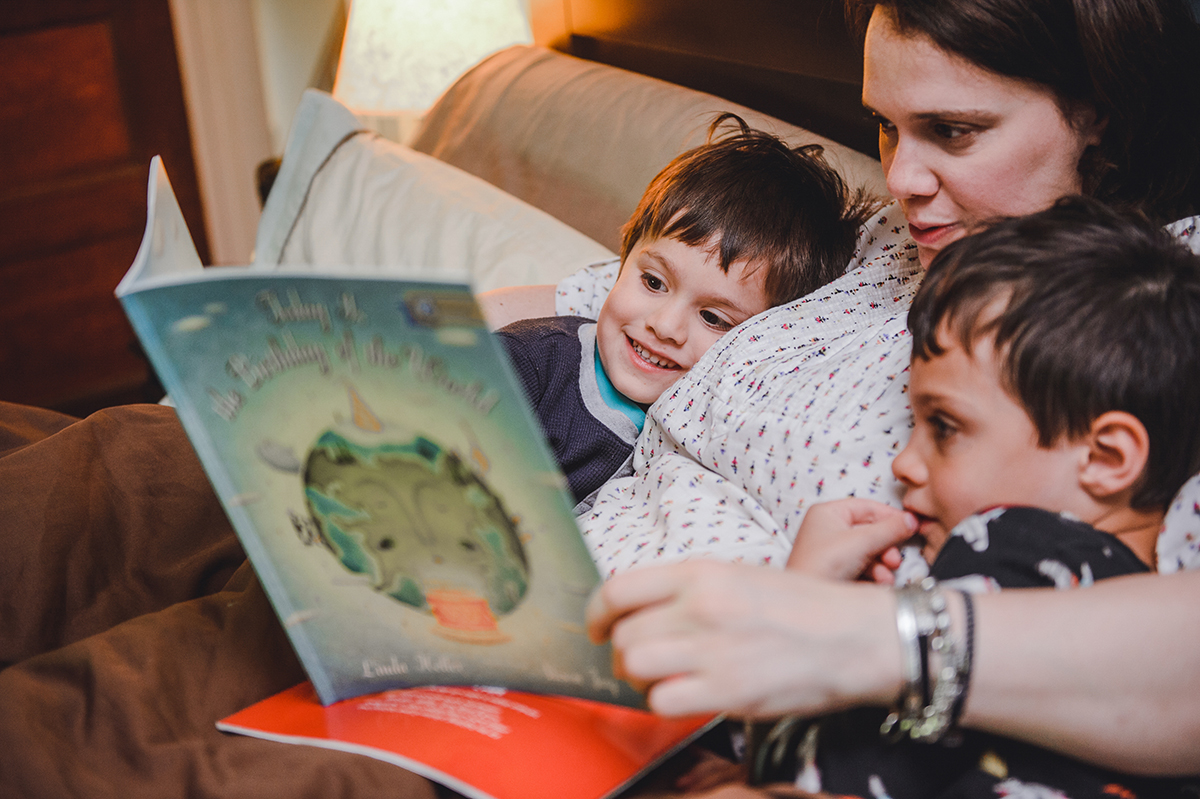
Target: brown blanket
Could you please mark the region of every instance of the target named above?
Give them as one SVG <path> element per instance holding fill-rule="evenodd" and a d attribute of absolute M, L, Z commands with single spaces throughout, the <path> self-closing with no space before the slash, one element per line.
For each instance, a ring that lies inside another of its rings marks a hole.
<path fill-rule="evenodd" d="M 415 774 L 372 758 L 310 747 L 281 744 L 218 732 L 213 724 L 221 718 L 305 679 L 303 672 L 171 408 L 147 405 L 112 408 L 81 420 L 42 410 L 0 403 L 0 605 L 0 797 L 286 797 L 290 799 L 386 796 L 425 799 L 458 795 Z M 682 755 L 630 793 L 643 799 L 666 798 L 690 759 Z M 751 796 L 749 790 L 725 787 L 711 798 Z"/>
<path fill-rule="evenodd" d="M 0 565 L 0 665 L 12 664 L 0 672 L 0 796 L 281 797 L 395 796 L 433 799 L 435 786 L 417 775 L 371 758 L 306 747 L 283 745 L 217 732 L 214 721 L 304 679 L 302 671 L 171 409 L 154 406 L 117 407 L 80 421 L 45 411 L 0 403 L 0 526 L 6 535 Z"/>

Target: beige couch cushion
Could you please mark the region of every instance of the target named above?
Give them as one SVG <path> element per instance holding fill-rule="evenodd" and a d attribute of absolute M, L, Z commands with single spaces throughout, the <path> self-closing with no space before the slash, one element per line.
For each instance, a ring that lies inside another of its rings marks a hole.
<path fill-rule="evenodd" d="M 823 137 L 716 97 L 598 63 L 588 62 L 543 48 L 514 46 L 489 57 L 458 80 L 442 97 L 428 115 L 412 147 L 475 174 L 571 225 L 609 248 L 619 250 L 619 230 L 635 208 L 646 185 L 675 155 L 704 141 L 709 123 L 722 110 L 741 114 L 751 126 L 772 132 L 795 144 L 815 142 L 824 145 L 827 160 L 841 172 L 851 186 L 863 186 L 882 197 L 887 192 L 878 161 Z"/>

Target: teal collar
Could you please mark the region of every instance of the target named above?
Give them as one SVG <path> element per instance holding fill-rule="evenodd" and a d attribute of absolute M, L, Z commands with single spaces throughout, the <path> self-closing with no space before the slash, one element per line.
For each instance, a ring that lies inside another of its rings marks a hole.
<path fill-rule="evenodd" d="M 644 425 L 646 413 L 645 409 L 622 394 L 613 386 L 605 371 L 600 358 L 598 345 L 595 349 L 595 370 L 597 386 L 601 397 L 608 406 L 620 412 L 630 419 L 640 434 Z"/>

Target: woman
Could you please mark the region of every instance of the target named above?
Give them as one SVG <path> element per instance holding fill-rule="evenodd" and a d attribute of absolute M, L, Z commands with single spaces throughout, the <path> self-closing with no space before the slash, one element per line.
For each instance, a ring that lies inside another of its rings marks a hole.
<path fill-rule="evenodd" d="M 1079 23 L 1071 4 L 1018 0 L 968 4 L 936 1 L 852 5 L 852 15 L 867 16 L 863 102 L 880 121 L 880 153 L 890 189 L 899 202 L 922 263 L 988 217 L 1037 211 L 1063 194 L 1084 191 L 1145 212 L 1162 223 L 1196 209 L 1196 99 L 1170 96 L 1181 75 L 1194 74 L 1195 27 L 1181 6 L 1164 3 L 1077 3 Z M 837 421 L 814 425 L 788 390 L 807 379 L 809 403 L 819 403 L 823 384 L 870 381 L 867 365 L 887 364 L 886 376 L 900 375 L 908 355 L 894 343 L 903 315 L 864 317 L 865 332 L 830 357 L 831 341 L 785 350 L 763 330 L 774 321 L 769 313 L 739 331 L 707 375 L 698 366 L 651 412 L 657 425 L 637 476 L 612 488 L 591 519 L 618 526 L 635 547 L 672 554 L 696 534 L 679 520 L 681 499 L 697 518 L 713 518 L 709 506 L 763 508 L 775 527 L 745 513 L 734 520 L 738 536 L 765 544 L 795 526 L 806 503 L 837 494 L 839 476 L 853 492 L 888 498 L 890 463 L 876 445 L 893 427 L 901 392 L 884 385 L 866 395 L 837 393 L 819 414 Z M 661 713 L 724 709 L 754 715 L 819 712 L 858 704 L 890 704 L 899 693 L 901 655 L 890 591 L 859 585 L 829 586 L 791 575 L 691 562 L 617 577 L 604 586 L 594 607 L 593 632 L 612 636 L 630 676 L 652 682 L 651 703 Z M 1200 770 L 1200 732 L 1195 705 L 1200 647 L 1191 640 L 1165 645 L 1200 590 L 1200 578 L 1194 573 L 1170 578 L 1128 579 L 1079 596 L 1007 595 L 980 600 L 977 667 L 962 723 L 1140 773 L 1186 773 Z M 801 447 L 824 458 L 840 449 L 840 468 L 825 467 L 805 483 L 804 465 L 786 473 L 763 444 L 796 427 L 803 431 Z M 861 266 L 826 295 L 821 314 L 866 273 Z M 798 339 L 820 331 L 792 316 Z M 700 492 L 693 487 L 705 468 L 717 471 Z M 729 383 L 753 384 L 753 393 L 733 394 Z M 902 303 L 907 295 L 897 287 L 883 298 Z M 618 572 L 636 562 L 630 557 L 613 565 Z M 895 252 L 892 240 L 875 251 Z"/>
<path fill-rule="evenodd" d="M 368 779 L 397 792 L 405 789 L 394 784 L 401 774 L 381 764 L 293 747 L 286 756 L 260 742 L 224 739 L 211 732 L 212 720 L 299 680 L 299 669 L 261 591 L 253 583 L 235 582 L 226 592 L 150 613 L 170 602 L 159 595 L 123 597 L 120 613 L 103 616 L 147 614 L 106 631 L 103 623 L 88 624 L 75 595 L 64 595 L 51 613 L 41 615 L 42 624 L 59 614 L 72 623 L 54 626 L 45 636 L 30 628 L 5 657 L 18 662 L 0 675 L 0 773 L 30 796 L 39 791 L 55 794 L 81 792 L 89 777 L 114 763 L 148 763 L 154 767 L 138 771 L 142 783 L 122 785 L 126 795 L 155 795 L 183 770 L 202 780 L 209 793 L 232 792 L 235 788 L 248 795 L 247 775 L 256 775 L 261 794 L 290 792 L 318 782 L 351 784 L 362 793 L 370 793 Z M 692 562 L 661 573 L 643 572 L 651 583 L 662 586 L 651 593 L 635 573 L 606 587 L 595 617 L 595 630 L 602 631 L 626 612 L 650 604 L 653 609 L 616 628 L 617 644 L 626 651 L 629 671 L 651 680 L 685 672 L 698 678 L 666 681 L 650 695 L 659 708 L 670 713 L 682 709 L 699 688 L 711 706 L 768 712 L 829 708 L 890 699 L 896 684 L 890 661 L 897 657 L 890 595 L 884 590 L 855 586 L 837 586 L 794 580 L 794 575 Z M 826 458 L 835 443 L 844 463 L 859 465 L 853 479 L 866 479 L 866 491 L 874 487 L 872 471 L 888 476 L 886 445 L 872 459 L 855 450 L 852 462 L 844 454 L 852 450 L 848 438 L 853 435 L 872 452 L 878 441 L 893 441 L 906 421 L 900 375 L 907 358 L 906 346 L 896 344 L 892 331 L 902 329 L 904 301 L 908 287 L 901 278 L 917 276 L 918 264 L 906 254 L 916 247 L 933 252 L 941 238 L 957 235 L 953 227 L 912 244 L 897 213 L 892 213 L 885 222 L 881 217 L 864 241 L 863 269 L 873 270 L 873 283 L 850 277 L 847 283 L 806 303 L 808 310 L 793 309 L 790 320 L 779 313 L 763 317 L 781 329 L 799 319 L 818 317 L 844 295 L 870 295 L 853 331 L 841 323 L 828 325 L 835 333 L 823 332 L 825 365 L 840 354 L 849 357 L 838 343 L 860 354 L 879 344 L 898 367 L 894 375 L 880 369 L 873 394 L 863 387 L 866 381 L 846 378 L 852 370 L 845 368 L 821 385 L 831 408 L 892 405 L 891 421 L 880 422 L 876 414 L 860 413 L 855 428 L 847 415 L 823 417 L 809 444 L 801 436 L 770 454 L 782 463 L 791 455 L 811 465 L 817 447 Z M 688 401 L 697 397 L 702 386 L 690 382 L 656 408 L 661 428 L 647 449 L 673 456 L 663 464 L 676 469 L 674 485 L 684 492 L 689 484 L 703 484 L 702 500 L 714 497 L 712 483 L 719 483 L 724 502 L 697 515 L 728 521 L 736 536 L 760 531 L 762 558 L 787 551 L 787 531 L 802 509 L 771 486 L 791 482 L 778 476 L 772 481 L 770 469 L 753 469 L 725 444 L 744 446 L 744 438 L 759 439 L 755 411 L 731 427 L 726 416 L 709 415 L 707 424 L 721 426 L 715 432 L 724 438 L 692 439 L 690 429 L 670 426 L 681 419 Z M 1007 708 L 1004 677 L 1019 674 L 1038 678 L 1042 690 L 1058 692 L 1059 685 L 1044 668 L 1035 674 L 1032 669 L 1044 660 L 1043 653 L 1065 658 L 1069 655 L 1053 651 L 1054 635 L 1047 631 L 1028 641 L 1029 650 L 1010 649 L 1006 634 L 1025 609 L 1004 596 L 995 603 L 981 604 L 979 624 L 981 635 L 975 701 L 966 722 L 1002 731 L 1037 718 L 1042 706 L 1022 705 L 1016 716 L 988 715 L 980 697 L 996 696 L 995 704 Z M 1098 126 L 1119 116 L 1096 98 L 1093 126 L 1057 125 L 1062 140 L 1086 154 L 1097 151 L 1098 187 L 1107 162 L 1115 163 L 1113 187 L 1144 183 L 1154 191 L 1131 191 L 1129 202 L 1147 201 L 1162 193 L 1151 208 L 1167 215 L 1186 204 L 1183 190 L 1168 187 L 1175 178 L 1160 169 L 1135 179 L 1123 173 L 1132 163 L 1118 146 L 1110 153 L 1104 146 L 1112 128 L 1105 127 L 1098 146 L 1091 143 Z M 1032 142 L 1016 137 L 1010 150 L 987 149 L 963 175 L 964 181 L 972 172 L 989 175 L 990 187 L 977 180 L 985 198 L 1000 198 L 1000 182 L 1012 180 L 1012 197 L 1020 197 L 1022 185 L 1032 185 L 1034 179 L 1054 175 L 1031 208 L 1050 202 L 1051 195 L 1086 188 L 1082 174 L 1064 168 L 1063 152 L 1052 147 L 1057 167 L 1049 171 L 1022 161 Z M 919 109 L 911 116 L 878 92 L 871 97 L 874 110 L 889 121 L 884 131 L 896 130 L 895 153 L 883 152 L 890 174 L 921 176 L 911 146 L 914 125 L 927 121 L 928 136 L 938 138 L 944 121 L 928 114 L 943 107 Z M 56 685 L 93 681 L 102 700 L 114 695 L 104 689 L 150 679 L 161 705 L 152 712 L 141 706 L 78 707 L 82 698 L 55 690 Z M 1177 608 L 1186 589 L 1198 584 L 1192 577 L 1160 578 L 1150 586 L 1129 582 L 1131 596 L 1114 602 L 1128 618 L 1139 618 L 1138 609 L 1147 603 L 1170 602 Z M 67 491 L 59 490 L 55 474 L 46 474 L 40 485 L 46 489 L 36 507 L 55 509 L 69 498 L 84 503 L 81 512 L 120 508 L 121 496 L 77 496 L 77 481 L 67 480 Z M 1127 710 L 1124 698 L 1109 695 L 1121 684 L 1121 674 L 1096 673 L 1094 684 L 1105 690 L 1095 703 L 1103 719 L 1118 717 Z M 782 620 L 777 612 L 788 607 L 816 608 L 800 621 L 819 625 L 797 652 L 787 645 L 786 629 L 797 624 L 793 614 Z M 758 397 L 769 385 L 784 386 L 795 381 L 792 362 L 773 372 L 770 359 L 756 359 L 761 368 L 750 383 Z M 678 647 L 669 658 L 648 658 L 634 633 L 647 627 L 665 630 L 662 643 Z M 1163 634 L 1160 626 L 1150 626 L 1136 639 L 1131 629 L 1129 641 L 1140 651 L 1168 652 L 1176 636 Z M 11 566 L 0 582 L 0 608 L 21 609 L 22 574 Z M 63 462 L 87 464 L 102 462 L 104 440 L 96 439 L 85 446 L 78 444 L 62 455 Z M 846 482 L 836 486 L 842 466 L 820 467 L 828 482 L 813 477 L 805 490 L 813 497 L 845 490 Z M 711 356 L 714 367 L 727 360 L 734 367 L 744 360 L 737 348 L 751 346 L 750 336 L 734 335 Z M 741 396 L 744 374 L 732 370 L 712 379 L 723 403 Z M 924 201 L 919 182 L 913 187 L 893 186 L 907 210 L 934 206 L 936 191 Z M 1081 623 L 1075 649 L 1083 651 L 1106 640 L 1095 620 L 1091 629 Z M 809 335 L 785 354 L 799 363 L 812 359 L 822 347 L 808 348 Z M 1076 724 L 1056 728 L 1059 736 L 1087 738 L 1088 730 L 1079 729 L 1078 718 L 1090 721 L 1098 716 L 1074 716 Z M 102 634 L 29 660 L 29 656 L 93 632 Z M 130 428 L 127 411 L 114 411 L 106 416 L 118 430 Z M 656 515 L 686 521 L 686 507 L 677 514 L 658 513 L 671 508 L 651 496 Z M 687 657 L 689 650 L 693 656 L 705 653 L 728 660 L 705 666 Z M 1092 658 L 1086 658 L 1065 683 L 1079 685 L 1078 673 L 1096 666 Z M 1001 88 L 1027 87 L 1029 77 L 999 79 Z M 1168 124 L 1169 111 L 1156 99 L 1154 124 Z M 922 70 L 906 83 L 912 88 L 938 76 Z M 818 389 L 807 380 L 792 393 L 802 405 L 801 393 L 812 395 Z M 1014 113 L 1024 106 L 1002 91 L 1003 109 Z M 27 425 L 49 433 L 56 423 L 36 418 Z M 959 218 L 913 218 L 919 224 L 959 222 Z M 946 56 L 941 67 L 956 67 L 972 60 Z M 999 636 L 1005 651 L 998 654 L 989 647 L 989 636 Z M 45 567 L 69 567 L 66 557 L 55 561 L 48 552 Z M 1081 619 L 1095 619 L 1095 611 L 1082 607 L 1072 610 Z M 955 192 L 965 210 L 976 210 L 966 194 Z M 1156 675 L 1173 676 L 1172 667 L 1155 663 Z M 965 131 L 955 128 L 944 132 L 946 140 L 958 140 Z M 58 437 L 49 434 L 38 446 L 58 447 Z M 1122 109 L 1134 92 L 1113 94 Z M 1160 761 L 1144 761 L 1144 769 L 1173 767 Z M 1176 170 L 1191 180 L 1195 168 L 1185 164 Z M 1176 732 L 1184 722 L 1172 715 L 1165 719 Z M 1151 697 L 1158 707 L 1169 704 L 1161 691 Z M 1043 698 L 1041 693 L 1025 689 L 1021 700 Z M 276 660 L 280 666 L 266 674 L 260 664 Z M 87 722 L 73 728 L 59 719 L 83 719 Z M 863 372 L 878 357 L 856 361 Z M 1046 608 L 1061 608 L 1063 600 L 1054 596 Z M 119 722 L 137 712 L 143 715 L 124 726 Z M 1155 58 L 1173 49 L 1154 46 Z M 29 531 L 35 535 L 39 519 L 29 520 Z M 1042 128 L 1035 125 L 1026 135 L 1038 137 Z M 29 430 L 19 430 L 12 437 L 30 438 Z M 711 462 L 721 471 L 720 475 L 704 470 Z M 873 489 L 881 495 L 888 490 L 882 481 Z M 747 672 L 747 657 L 761 671 Z M 693 370 L 695 380 L 702 378 L 703 364 Z M 13 465 L 13 480 L 20 478 L 20 464 Z M 1185 110 L 1194 111 L 1200 103 L 1183 103 Z M 1064 121 L 1074 119 L 1073 113 L 1060 110 Z M 79 538 L 85 547 L 91 545 L 85 531 Z M 1047 610 L 1043 617 L 1054 620 L 1058 611 Z M 1080 706 L 1097 713 L 1081 699 L 1073 699 Z M 646 475 L 654 469 L 649 462 L 641 465 Z M 164 776 L 154 781 L 155 768 L 161 768 Z M 979 128 L 986 119 L 967 120 Z M 869 307 L 878 300 L 888 300 L 879 308 Z M 83 430 L 92 431 L 98 426 L 92 421 Z M 1163 736 L 1157 727 L 1146 734 Z M 197 514 L 206 503 L 197 499 Z M 700 446 L 695 457 L 687 448 Z M 133 519 L 128 524 L 146 523 L 145 519 Z M 750 582 L 758 593 L 750 592 L 745 583 Z M 1023 210 L 1009 207 L 982 210 Z M 776 616 L 761 610 L 774 607 Z M 40 725 L 33 722 L 45 718 L 52 720 Z M 335 761 L 343 767 L 331 773 Z M 639 528 L 630 520 L 631 534 Z M 904 31 L 895 31 L 903 43 Z M 1125 115 L 1137 120 L 1137 112 Z"/>

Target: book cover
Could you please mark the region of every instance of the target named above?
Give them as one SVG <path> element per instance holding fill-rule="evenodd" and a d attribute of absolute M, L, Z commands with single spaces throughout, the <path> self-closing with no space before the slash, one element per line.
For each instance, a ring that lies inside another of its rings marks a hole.
<path fill-rule="evenodd" d="M 597 799 L 614 795 L 715 724 L 717 719 L 700 718 L 664 719 L 645 711 L 568 697 L 544 696 L 501 689 L 437 687 L 394 690 L 321 706 L 309 684 L 301 684 L 218 722 L 219 729 L 281 742 L 339 749 L 388 761 L 477 799 Z"/>
<path fill-rule="evenodd" d="M 147 230 L 139 254 L 117 292 L 322 703 L 401 686 L 437 684 L 491 685 L 640 706 L 642 695 L 612 674 L 610 648 L 588 642 L 583 623 L 586 599 L 600 580 L 572 517 L 572 502 L 498 341 L 486 329 L 467 283 L 425 277 L 333 276 L 233 267 L 202 268 L 161 164 L 156 158 L 151 168 Z"/>

